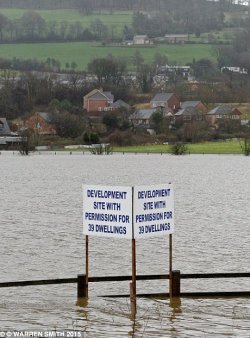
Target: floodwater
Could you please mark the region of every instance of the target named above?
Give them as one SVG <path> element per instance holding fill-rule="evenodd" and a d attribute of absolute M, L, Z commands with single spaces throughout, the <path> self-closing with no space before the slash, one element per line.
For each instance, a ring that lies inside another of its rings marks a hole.
<path fill-rule="evenodd" d="M 71 278 L 85 272 L 85 239 L 82 233 L 82 184 L 121 186 L 150 185 L 172 182 L 175 190 L 175 232 L 173 236 L 173 269 L 186 273 L 227 272 L 250 272 L 250 169 L 250 158 L 239 155 L 188 155 L 184 156 L 128 154 L 101 155 L 58 153 L 36 153 L 24 158 L 17 153 L 1 152 L 0 162 L 0 282 L 57 278 Z M 250 298 L 203 298 L 198 299 L 182 298 L 180 303 L 171 304 L 168 299 L 148 299 L 138 298 L 136 318 L 131 315 L 129 298 L 105 298 L 101 295 L 129 294 L 129 282 L 90 283 L 88 303 L 76 303 L 76 284 L 70 284 L 9 288 L 0 288 L 0 330 L 77 330 L 86 338 L 155 337 L 216 337 L 250 337 Z M 89 276 L 131 275 L 131 240 L 89 237 Z M 137 240 L 137 274 L 153 274 L 168 273 L 168 236 Z M 250 280 L 246 279 L 182 280 L 181 291 L 250 291 Z M 149 293 L 168 292 L 168 281 L 137 282 L 137 293 Z"/>

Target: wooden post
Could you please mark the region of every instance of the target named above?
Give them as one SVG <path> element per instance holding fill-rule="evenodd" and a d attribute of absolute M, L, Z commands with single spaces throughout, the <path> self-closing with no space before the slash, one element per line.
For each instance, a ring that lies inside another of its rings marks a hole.
<path fill-rule="evenodd" d="M 86 275 L 78 275 L 77 282 L 77 296 L 78 298 L 87 297 L 86 290 L 87 292 L 86 285 Z"/>
<path fill-rule="evenodd" d="M 170 292 L 170 298 L 178 297 L 179 299 L 180 295 L 180 272 L 179 270 L 176 270 L 172 271 L 172 276 L 171 280 L 172 280 Z"/>

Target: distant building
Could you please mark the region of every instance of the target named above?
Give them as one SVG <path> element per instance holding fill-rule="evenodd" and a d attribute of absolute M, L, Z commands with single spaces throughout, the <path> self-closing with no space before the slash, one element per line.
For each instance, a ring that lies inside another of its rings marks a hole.
<path fill-rule="evenodd" d="M 152 108 L 163 107 L 172 109 L 172 110 L 174 113 L 178 111 L 180 107 L 180 101 L 176 94 L 172 93 L 159 93 L 155 95 L 150 102 L 150 104 Z"/>
<path fill-rule="evenodd" d="M 146 45 L 153 44 L 153 41 L 150 39 L 149 39 L 147 35 L 135 35 L 133 39 L 133 44 L 136 45 Z"/>
<path fill-rule="evenodd" d="M 132 115 L 130 115 L 129 119 L 132 125 L 137 128 L 144 129 L 150 132 L 151 127 L 150 122 L 150 120 L 153 114 L 159 110 L 159 107 L 154 107 L 156 108 L 140 109 L 136 110 Z M 172 110 L 168 108 L 163 108 L 162 112 L 164 117 L 172 118 L 173 116 L 174 115 Z"/>
<path fill-rule="evenodd" d="M 221 68 L 221 72 L 223 72 L 227 71 L 241 74 L 245 74 L 247 75 L 248 73 L 247 69 L 239 67 L 225 67 L 227 66 Z"/>
<path fill-rule="evenodd" d="M 40 135 L 55 135 L 56 133 L 56 131 L 54 127 L 51 123 L 50 114 L 47 112 L 35 112 L 35 113 L 25 120 L 24 125 L 27 128 L 31 129 L 35 132 Z"/>
<path fill-rule="evenodd" d="M 88 112 L 97 112 L 109 111 L 113 109 L 112 106 L 114 101 L 114 97 L 112 93 L 110 92 L 103 91 L 102 89 L 95 89 L 91 91 L 91 92 L 84 96 L 83 101 L 83 108 Z"/>
<path fill-rule="evenodd" d="M 205 115 L 201 112 L 197 111 L 194 107 L 189 106 L 181 109 L 175 114 L 175 122 L 180 121 L 184 123 L 190 123 L 194 121 L 202 121 L 205 119 Z"/>
<path fill-rule="evenodd" d="M 15 133 L 10 130 L 8 123 L 6 119 L 7 118 L 1 118 L 0 116 L 0 149 L 7 149 L 11 146 L 15 146 L 23 142 L 23 138 L 19 136 Z"/>
<path fill-rule="evenodd" d="M 172 65 L 174 66 L 164 65 L 166 66 L 162 66 L 158 67 L 157 71 L 158 73 L 163 74 L 169 75 L 174 73 L 175 74 L 183 77 L 184 78 L 188 79 L 190 77 L 190 73 L 191 67 L 189 66 L 184 66 Z"/>
<path fill-rule="evenodd" d="M 11 136 L 12 134 L 11 130 L 10 129 L 7 121 L 6 118 L 0 118 L 0 136 Z"/>
<path fill-rule="evenodd" d="M 131 109 L 130 105 L 123 101 L 123 100 L 120 99 L 116 101 L 112 104 L 112 108 L 115 110 L 116 109 L 122 109 L 128 111 Z"/>
<path fill-rule="evenodd" d="M 166 34 L 164 37 L 165 42 L 172 44 L 183 44 L 187 42 L 188 40 L 189 42 L 189 35 L 187 34 Z"/>
<path fill-rule="evenodd" d="M 216 107 L 208 112 L 206 116 L 207 116 L 207 119 L 211 126 L 217 128 L 220 122 L 220 121 L 231 120 L 235 121 L 235 122 L 240 124 L 241 123 L 241 119 L 242 113 L 236 108 L 234 108 L 229 105 L 220 105 Z"/>
<path fill-rule="evenodd" d="M 207 111 L 207 107 L 200 101 L 183 101 L 185 102 L 181 102 L 181 109 L 185 109 L 186 108 L 191 107 L 196 109 L 196 111 L 204 113 L 208 112 Z"/>

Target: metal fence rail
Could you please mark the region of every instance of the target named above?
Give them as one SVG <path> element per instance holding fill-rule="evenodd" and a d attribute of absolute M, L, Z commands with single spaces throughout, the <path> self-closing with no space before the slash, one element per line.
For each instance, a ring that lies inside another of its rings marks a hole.
<path fill-rule="evenodd" d="M 226 279 L 231 278 L 250 278 L 250 272 L 232 273 L 203 273 L 181 274 L 180 271 L 172 271 L 172 276 L 169 274 L 141 275 L 136 276 L 136 281 L 157 280 L 172 280 L 172 293 L 177 297 L 209 297 L 216 296 L 227 297 L 225 296 L 234 297 L 250 296 L 250 291 L 224 291 L 208 292 L 210 291 L 202 292 L 181 292 L 180 287 L 180 281 L 183 279 L 218 279 L 222 278 Z M 89 277 L 87 281 L 85 275 L 79 275 L 75 278 L 48 279 L 40 280 L 24 281 L 0 282 L 0 288 L 2 288 L 32 286 L 36 286 L 58 284 L 72 284 L 77 283 L 77 292 L 78 298 L 84 297 L 87 295 L 88 283 L 105 282 L 112 282 L 131 281 L 132 276 L 109 276 Z M 169 296 L 169 293 L 160 293 L 156 294 L 143 294 L 137 295 L 143 297 Z M 105 297 L 126 297 L 129 295 L 109 295 Z"/>

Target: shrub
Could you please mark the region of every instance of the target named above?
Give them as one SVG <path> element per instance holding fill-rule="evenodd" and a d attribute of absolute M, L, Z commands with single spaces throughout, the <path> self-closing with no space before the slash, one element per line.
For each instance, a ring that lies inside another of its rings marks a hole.
<path fill-rule="evenodd" d="M 186 144 L 181 142 L 178 142 L 170 146 L 170 152 L 174 155 L 184 155 L 188 150 L 188 148 Z"/>

